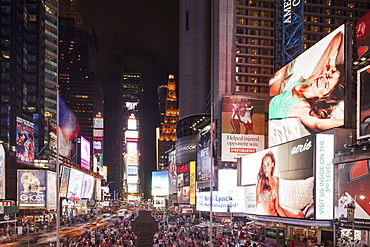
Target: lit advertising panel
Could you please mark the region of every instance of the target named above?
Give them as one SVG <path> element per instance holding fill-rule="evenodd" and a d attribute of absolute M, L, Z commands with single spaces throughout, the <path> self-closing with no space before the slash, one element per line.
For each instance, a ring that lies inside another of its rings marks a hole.
<path fill-rule="evenodd" d="M 138 185 L 136 184 L 128 184 L 128 193 L 134 193 L 132 194 L 138 193 Z"/>
<path fill-rule="evenodd" d="M 176 150 L 174 150 L 168 153 L 169 167 L 168 169 L 169 181 L 169 193 L 172 194 L 177 192 L 176 187 L 177 177 L 176 158 Z"/>
<path fill-rule="evenodd" d="M 354 215 L 356 227 L 359 223 L 358 222 L 360 218 L 362 222 L 363 221 L 367 221 L 366 224 L 368 225 L 370 221 L 370 208 L 369 199 L 370 191 L 369 187 L 370 181 L 370 160 L 359 160 L 359 161 L 344 163 L 338 165 L 338 196 L 339 200 L 338 207 L 335 217 L 338 218 L 347 218 L 347 207 L 350 202 L 355 199 L 355 210 Z M 361 199 L 360 196 L 361 192 L 364 192 L 365 199 Z"/>
<path fill-rule="evenodd" d="M 281 69 L 275 73 L 270 82 L 269 125 L 269 145 L 270 147 L 329 129 L 344 125 L 344 89 L 345 85 L 347 61 L 345 65 L 345 25 L 342 25 Z"/>
<path fill-rule="evenodd" d="M 370 29 L 370 12 L 368 12 L 368 13 L 364 15 L 357 21 L 356 26 L 356 42 L 357 54 L 359 59 L 363 58 L 367 58 L 370 57 Z"/>
<path fill-rule="evenodd" d="M 128 167 L 127 170 L 127 175 L 138 175 L 138 167 Z"/>
<path fill-rule="evenodd" d="M 130 184 L 137 184 L 138 182 L 138 176 L 132 175 L 131 176 L 127 176 L 127 182 Z"/>
<path fill-rule="evenodd" d="M 239 95 L 225 95 L 222 99 L 222 141 L 221 160 L 224 161 L 236 162 L 236 158 L 240 157 L 244 155 L 257 152 L 263 150 L 265 146 L 264 144 L 265 124 L 265 100 Z"/>
<path fill-rule="evenodd" d="M 221 191 L 234 191 L 237 187 L 237 169 L 219 169 L 218 172 L 218 190 Z"/>
<path fill-rule="evenodd" d="M 177 165 L 177 202 L 183 204 L 189 204 L 194 205 L 195 203 L 195 186 L 196 166 L 195 168 L 196 162 L 192 161 L 188 163 L 182 163 Z"/>
<path fill-rule="evenodd" d="M 166 206 L 165 199 L 164 197 L 155 197 L 153 200 L 153 206 L 156 207 L 164 207 Z"/>
<path fill-rule="evenodd" d="M 45 208 L 46 204 L 46 190 L 47 182 L 46 171 L 38 170 L 17 170 L 18 192 L 18 206 L 22 207 L 33 208 Z"/>
<path fill-rule="evenodd" d="M 126 162 L 127 166 L 138 166 L 138 152 L 137 150 L 133 150 L 131 151 L 127 151 L 126 158 L 127 158 Z"/>
<path fill-rule="evenodd" d="M 70 168 L 66 167 L 67 166 L 62 166 L 61 182 L 60 185 L 60 197 L 64 197 L 63 198 L 67 197 L 68 187 L 70 172 Z"/>
<path fill-rule="evenodd" d="M 332 220 L 334 214 L 333 210 L 334 204 L 333 205 L 334 197 L 334 165 L 331 163 L 334 158 L 334 136 L 326 134 L 316 134 L 316 149 L 315 160 L 316 158 L 315 177 L 316 181 L 315 186 L 316 195 L 315 196 L 315 204 L 316 220 Z"/>
<path fill-rule="evenodd" d="M 31 122 L 26 120 L 19 117 L 16 117 L 16 157 L 18 162 L 20 162 L 28 164 L 33 164 L 34 158 L 34 123 Z"/>
<path fill-rule="evenodd" d="M 84 173 L 83 176 L 82 190 L 81 194 L 81 198 L 89 199 L 93 198 L 92 197 L 94 186 L 94 177 L 90 175 Z"/>
<path fill-rule="evenodd" d="M 83 172 L 79 171 L 75 169 L 71 168 L 70 175 L 68 190 L 67 197 L 68 198 L 72 201 L 79 201 L 81 198 L 82 187 L 83 177 Z"/>
<path fill-rule="evenodd" d="M 0 200 L 3 199 L 5 199 L 5 173 L 6 175 L 5 168 L 5 151 L 3 146 L 4 145 L 0 143 Z"/>
<path fill-rule="evenodd" d="M 104 134 L 104 130 L 102 129 L 93 129 L 93 136 L 95 140 L 95 138 L 97 139 L 101 139 L 102 136 L 103 138 Z"/>
<path fill-rule="evenodd" d="M 246 186 L 246 207 L 245 212 L 247 213 L 271 216 L 289 217 L 296 218 L 314 218 L 314 209 L 313 205 L 314 191 L 314 164 L 315 136 L 310 136 L 292 142 L 242 157 L 238 170 L 240 185 Z"/>
<path fill-rule="evenodd" d="M 130 130 L 136 130 L 137 128 L 137 121 L 135 115 L 132 113 L 129 117 L 127 121 L 127 128 Z"/>
<path fill-rule="evenodd" d="M 96 181 L 96 200 L 101 201 L 102 199 L 102 193 L 101 184 L 101 180 L 99 179 L 95 179 Z"/>
<path fill-rule="evenodd" d="M 192 136 L 187 136 L 177 139 L 175 144 L 176 148 L 176 162 L 177 164 L 185 162 L 188 162 L 192 160 L 196 160 L 197 158 L 197 143 L 198 145 L 197 135 L 190 135 Z"/>
<path fill-rule="evenodd" d="M 82 136 L 81 137 L 81 151 L 80 149 L 81 155 L 81 165 L 82 167 L 90 170 L 90 142 Z"/>
<path fill-rule="evenodd" d="M 48 120 L 49 136 L 49 148 L 52 152 L 57 153 L 57 126 L 56 122 L 55 122 L 51 119 Z"/>
<path fill-rule="evenodd" d="M 369 65 L 357 71 L 357 137 L 358 139 L 370 137 L 370 96 L 369 98 L 370 93 L 370 89 L 369 85 L 370 79 L 370 65 Z"/>
<path fill-rule="evenodd" d="M 208 124 L 203 130 L 199 132 L 198 136 L 197 157 L 197 182 L 211 181 L 210 180 L 211 168 L 211 164 L 212 160 L 210 154 L 210 146 L 211 136 L 210 132 L 211 128 Z"/>
<path fill-rule="evenodd" d="M 152 196 L 165 196 L 169 194 L 169 186 L 168 175 L 168 171 L 153 171 L 152 174 Z"/>
<path fill-rule="evenodd" d="M 102 117 L 97 117 L 97 116 L 93 118 L 93 128 L 96 129 L 103 129 L 104 127 L 104 118 Z"/>
<path fill-rule="evenodd" d="M 47 171 L 47 188 L 46 209 L 56 209 L 57 204 L 57 192 L 56 183 L 57 179 L 56 174 L 55 172 Z"/>
<path fill-rule="evenodd" d="M 139 137 L 139 131 L 128 130 L 126 131 L 125 132 L 125 138 L 126 142 L 137 142 Z"/>
<path fill-rule="evenodd" d="M 137 146 L 137 142 L 127 142 L 126 147 L 128 152 L 129 151 L 136 151 L 138 150 Z"/>
<path fill-rule="evenodd" d="M 244 195 L 245 188 L 241 187 L 237 189 L 231 193 L 227 191 L 212 191 L 212 212 L 239 212 L 241 213 L 245 211 L 245 193 Z M 197 192 L 196 209 L 199 211 L 203 211 L 210 212 L 210 192 Z"/>

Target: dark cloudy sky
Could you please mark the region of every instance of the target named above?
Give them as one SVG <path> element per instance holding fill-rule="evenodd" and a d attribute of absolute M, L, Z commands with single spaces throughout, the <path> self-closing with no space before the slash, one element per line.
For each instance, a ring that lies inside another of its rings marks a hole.
<path fill-rule="evenodd" d="M 146 169 L 146 179 L 150 178 L 151 171 L 155 169 L 155 127 L 159 125 L 159 120 L 156 90 L 158 85 L 166 83 L 168 74 L 173 73 L 177 80 L 178 72 L 178 0 L 163 0 L 159 1 L 145 0 L 75 0 L 76 4 L 75 8 L 82 18 L 85 29 L 95 29 L 99 41 L 97 63 L 97 74 L 105 94 L 105 129 L 105 161 L 110 163 L 115 161 L 111 160 L 109 149 L 118 138 L 117 133 L 118 128 L 116 124 L 118 115 L 115 111 L 118 107 L 118 92 L 120 77 L 123 67 L 126 72 L 140 72 L 142 76 L 144 92 L 144 116 L 141 122 L 141 135 L 144 146 L 142 152 L 143 164 Z M 62 13 L 70 10 L 69 0 L 60 0 L 60 12 Z"/>

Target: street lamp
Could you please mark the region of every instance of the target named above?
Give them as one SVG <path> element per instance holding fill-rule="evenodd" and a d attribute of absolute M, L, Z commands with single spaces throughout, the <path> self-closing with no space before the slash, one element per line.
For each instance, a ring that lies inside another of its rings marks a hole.
<path fill-rule="evenodd" d="M 351 245 L 354 246 L 355 246 L 355 228 L 354 230 L 355 222 L 355 218 L 356 200 L 358 195 L 361 200 L 365 199 L 365 192 L 363 191 L 359 191 L 355 194 L 354 199 L 352 196 L 350 204 L 349 202 L 347 206 L 347 216 L 348 222 L 351 222 L 352 226 L 352 234 Z"/>

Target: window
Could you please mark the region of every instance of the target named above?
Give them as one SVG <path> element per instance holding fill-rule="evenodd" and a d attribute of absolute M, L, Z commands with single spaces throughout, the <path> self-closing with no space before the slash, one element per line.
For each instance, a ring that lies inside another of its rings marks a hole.
<path fill-rule="evenodd" d="M 10 96 L 6 96 L 2 95 L 1 98 L 1 102 L 6 103 L 10 102 Z"/>

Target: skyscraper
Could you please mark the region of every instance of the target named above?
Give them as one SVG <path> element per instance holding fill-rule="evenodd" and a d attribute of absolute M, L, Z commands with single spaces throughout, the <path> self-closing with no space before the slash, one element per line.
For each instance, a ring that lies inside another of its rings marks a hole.
<path fill-rule="evenodd" d="M 179 112 L 178 107 L 176 88 L 176 83 L 174 77 L 171 73 L 168 78 L 167 86 L 161 86 L 160 89 L 167 88 L 163 92 L 162 97 L 159 97 L 159 106 L 161 106 L 161 98 L 165 99 L 164 103 L 163 112 L 164 113 L 162 118 L 161 125 L 159 128 L 159 133 L 157 133 L 157 166 L 156 168 L 158 171 L 167 169 L 166 167 L 168 164 L 168 151 L 174 148 L 175 143 L 176 139 L 176 125 L 178 121 Z M 159 113 L 162 113 L 161 108 Z"/>

